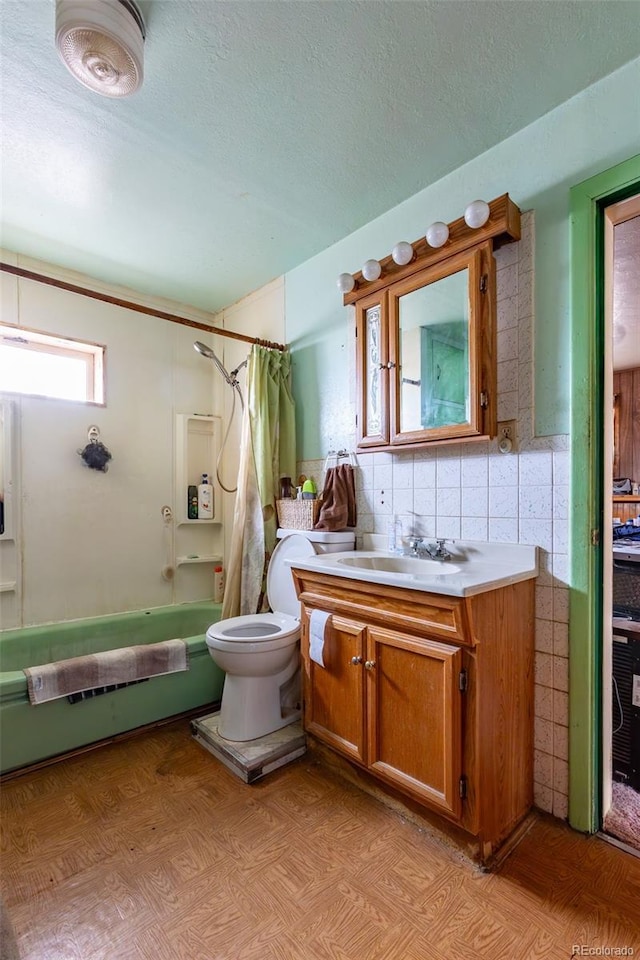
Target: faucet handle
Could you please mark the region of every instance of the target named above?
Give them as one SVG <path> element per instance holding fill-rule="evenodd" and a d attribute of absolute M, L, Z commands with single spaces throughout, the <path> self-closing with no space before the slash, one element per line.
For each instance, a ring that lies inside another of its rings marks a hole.
<path fill-rule="evenodd" d="M 423 545 L 424 541 L 422 537 L 418 537 L 414 535 L 408 538 L 408 545 L 412 553 L 416 554 L 421 546 Z"/>
<path fill-rule="evenodd" d="M 435 558 L 446 560 L 450 559 L 451 555 L 444 545 L 448 541 L 444 538 L 436 539 L 436 548 L 432 555 Z"/>

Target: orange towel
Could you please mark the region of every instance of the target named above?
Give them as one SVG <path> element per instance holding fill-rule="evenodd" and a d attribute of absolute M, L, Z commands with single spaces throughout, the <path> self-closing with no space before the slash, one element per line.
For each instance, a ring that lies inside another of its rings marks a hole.
<path fill-rule="evenodd" d="M 348 464 L 342 464 L 328 469 L 326 473 L 320 513 L 314 528 L 318 530 L 335 531 L 343 530 L 347 527 L 355 527 L 357 522 L 355 484 L 355 476 L 353 467 Z"/>

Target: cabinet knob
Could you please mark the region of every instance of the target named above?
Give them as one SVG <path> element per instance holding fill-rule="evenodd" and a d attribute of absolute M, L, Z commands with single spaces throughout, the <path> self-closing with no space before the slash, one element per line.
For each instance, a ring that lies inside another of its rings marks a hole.
<path fill-rule="evenodd" d="M 352 665 L 358 665 L 362 663 L 363 662 L 363 658 L 359 656 L 353 656 L 350 661 Z"/>
<path fill-rule="evenodd" d="M 366 660 L 364 665 L 366 670 L 373 670 L 376 664 L 375 661 L 371 660 L 372 661 L 367 661 Z"/>

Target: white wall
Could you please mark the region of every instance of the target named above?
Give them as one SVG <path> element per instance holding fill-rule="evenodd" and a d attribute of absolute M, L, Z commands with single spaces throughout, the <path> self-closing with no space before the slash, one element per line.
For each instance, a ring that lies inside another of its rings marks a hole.
<path fill-rule="evenodd" d="M 160 508 L 166 504 L 175 507 L 174 472 L 174 429 L 176 413 L 222 413 L 222 383 L 211 363 L 194 352 L 193 340 L 213 341 L 209 334 L 3 273 L 1 277 L 2 321 L 106 345 L 106 405 L 102 407 L 67 401 L 13 396 L 19 439 L 20 489 L 18 507 L 20 533 L 15 561 L 10 543 L 0 542 L 3 580 L 18 579 L 18 592 L 0 594 L 0 622 L 1 628 L 99 615 L 212 597 L 212 570 L 206 563 L 179 567 L 172 582 L 162 578 L 161 569 L 171 559 L 172 531 L 166 537 Z M 2 259 L 18 265 L 211 324 L 214 316 L 171 302 L 149 298 L 5 252 Z M 77 452 L 86 445 L 89 425 L 96 424 L 113 457 L 106 474 L 86 468 Z M 193 552 L 222 552 L 222 529 L 209 526 L 192 532 Z"/>

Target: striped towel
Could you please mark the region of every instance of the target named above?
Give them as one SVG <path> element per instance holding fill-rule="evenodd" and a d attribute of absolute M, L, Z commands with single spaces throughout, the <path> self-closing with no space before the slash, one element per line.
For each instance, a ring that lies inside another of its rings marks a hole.
<path fill-rule="evenodd" d="M 25 668 L 30 702 L 35 705 L 82 691 L 119 684 L 189 669 L 187 644 L 179 638 L 156 643 L 126 647 L 68 659 L 39 666 Z"/>

